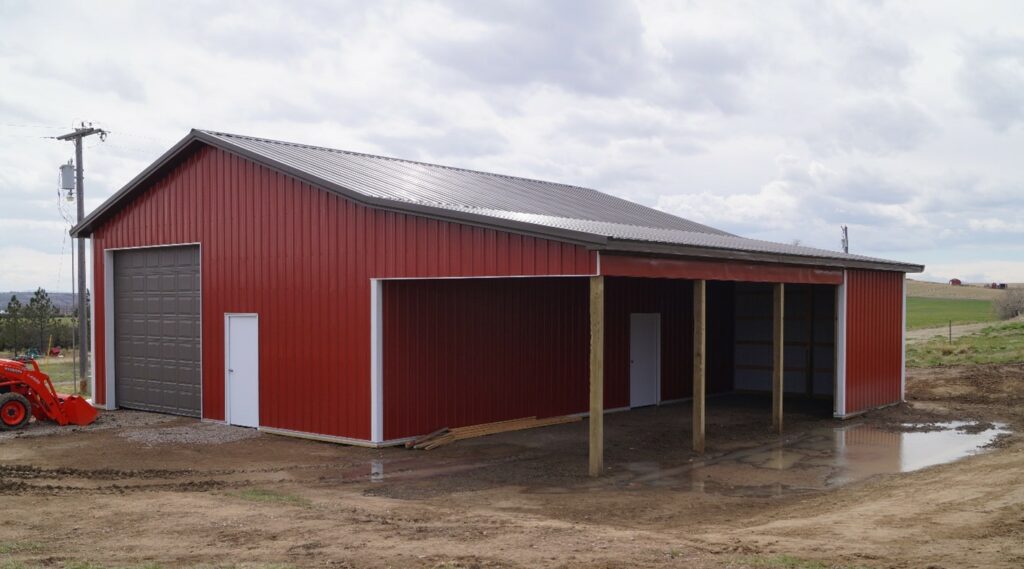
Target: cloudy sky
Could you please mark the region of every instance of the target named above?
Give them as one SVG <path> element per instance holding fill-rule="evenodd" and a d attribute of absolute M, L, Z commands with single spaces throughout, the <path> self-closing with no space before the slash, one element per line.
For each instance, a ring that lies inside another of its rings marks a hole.
<path fill-rule="evenodd" d="M 105 143 L 94 137 L 86 142 L 86 210 L 91 210 L 194 127 L 309 143 L 589 186 L 746 236 L 837 249 L 841 224 L 850 226 L 851 252 L 927 264 L 926 278 L 1024 282 L 1024 15 L 1018 2 L 779 2 L 767 10 L 763 2 L 498 1 L 432 2 L 45 2 L 0 0 L 0 262 L 0 289 L 71 289 L 67 215 L 74 205 L 57 199 L 57 167 L 73 155 L 71 144 L 48 139 L 84 119 L 111 131 Z"/>

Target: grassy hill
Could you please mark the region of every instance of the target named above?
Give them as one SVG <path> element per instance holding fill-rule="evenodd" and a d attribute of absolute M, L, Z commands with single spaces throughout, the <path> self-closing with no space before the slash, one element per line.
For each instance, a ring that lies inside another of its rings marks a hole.
<path fill-rule="evenodd" d="M 951 322 L 955 324 L 962 324 L 992 321 L 996 319 L 993 309 L 991 300 L 956 299 L 908 297 L 907 302 L 907 323 L 909 329 L 914 329 L 938 327 L 947 325 Z"/>
<path fill-rule="evenodd" d="M 906 281 L 908 297 L 917 298 L 960 299 L 986 300 L 991 302 L 1006 292 L 1002 290 L 984 288 L 976 285 L 970 285 L 952 286 L 948 284 L 919 281 L 908 279 Z"/>
<path fill-rule="evenodd" d="M 909 329 L 915 329 L 945 326 L 951 322 L 955 324 L 963 324 L 995 321 L 996 317 L 993 308 L 993 301 L 1006 294 L 1006 290 L 990 289 L 977 285 L 952 286 L 948 284 L 926 282 L 907 279 L 907 317 Z"/>

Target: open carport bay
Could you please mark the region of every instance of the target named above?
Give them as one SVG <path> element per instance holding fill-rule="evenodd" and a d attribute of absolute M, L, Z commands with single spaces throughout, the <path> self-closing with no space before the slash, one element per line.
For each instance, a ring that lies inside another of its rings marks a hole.
<path fill-rule="evenodd" d="M 788 406 L 787 435 L 781 440 L 770 434 L 768 401 L 759 397 L 709 398 L 709 452 L 701 458 L 689 451 L 689 405 L 685 403 L 607 415 L 607 477 L 586 477 L 586 421 L 465 441 L 432 451 L 354 448 L 280 437 L 184 418 L 127 411 L 108 413 L 95 426 L 80 430 L 37 430 L 1 438 L 0 471 L 6 515 L 0 526 L 0 562 L 28 566 L 68 566 L 82 562 L 111 567 L 154 563 L 166 566 L 262 565 L 368 567 L 764 567 L 799 559 L 829 567 L 1016 567 L 1024 560 L 1024 481 L 1024 444 L 1016 434 L 997 437 L 987 452 L 953 463 L 904 474 L 891 473 L 901 465 L 874 452 L 874 468 L 850 474 L 829 457 L 866 439 L 881 450 L 908 434 L 903 424 L 964 419 L 975 421 L 968 435 L 991 431 L 992 423 L 1005 423 L 1012 431 L 1024 427 L 1024 366 L 914 370 L 907 381 L 912 403 L 839 424 L 809 403 Z"/>

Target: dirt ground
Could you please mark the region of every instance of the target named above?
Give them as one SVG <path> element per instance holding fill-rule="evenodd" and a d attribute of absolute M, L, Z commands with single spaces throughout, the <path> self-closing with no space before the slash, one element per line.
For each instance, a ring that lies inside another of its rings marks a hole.
<path fill-rule="evenodd" d="M 906 473 L 873 473 L 839 485 L 826 447 L 808 446 L 798 458 L 788 451 L 817 435 L 855 427 L 897 434 L 906 424 L 956 419 L 1005 424 L 1008 431 L 1024 430 L 1024 365 L 912 370 L 907 382 L 910 402 L 839 424 L 819 405 L 787 401 L 787 434 L 781 439 L 768 433 L 768 404 L 763 398 L 709 398 L 709 452 L 701 458 L 688 451 L 690 408 L 684 403 L 606 416 L 607 477 L 586 478 L 586 421 L 459 442 L 433 451 L 355 448 L 281 437 L 192 420 L 124 411 L 103 414 L 98 424 L 82 430 L 33 427 L 22 434 L 0 436 L 0 567 L 50 567 L 117 566 L 470 567 L 683 567 L 734 568 L 757 567 L 1024 567 L 1024 436 L 1002 435 L 985 451 L 955 462 Z M 804 460 L 800 468 L 782 468 L 783 463 Z"/>

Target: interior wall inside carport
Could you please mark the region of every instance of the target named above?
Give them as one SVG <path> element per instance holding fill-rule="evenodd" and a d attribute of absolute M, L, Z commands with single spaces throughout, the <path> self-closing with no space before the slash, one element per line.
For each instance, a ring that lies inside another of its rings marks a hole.
<path fill-rule="evenodd" d="M 832 285 L 786 284 L 785 288 L 784 307 L 784 392 L 788 395 L 800 394 L 820 398 L 832 398 L 835 386 L 835 324 L 836 288 Z M 735 328 L 734 389 L 739 392 L 772 392 L 772 307 L 773 285 L 760 283 L 737 283 L 735 290 Z"/>
<path fill-rule="evenodd" d="M 658 313 L 661 321 L 661 402 L 689 398 L 692 394 L 693 360 L 693 281 L 676 279 L 610 277 L 606 279 L 605 336 L 605 408 L 621 408 L 630 406 L 630 316 L 635 313 Z M 708 294 L 706 391 L 710 394 L 732 391 L 734 282 L 708 282 Z"/>
<path fill-rule="evenodd" d="M 553 278 L 513 278 L 386 280 L 382 286 L 384 440 L 395 440 L 430 432 L 442 427 L 456 427 L 535 415 L 541 417 L 586 412 L 589 408 L 589 286 L 587 278 L 557 277 Z M 692 394 L 693 322 L 692 280 L 614 277 L 606 278 L 604 409 L 624 408 L 630 406 L 630 314 L 655 313 L 661 314 L 661 401 L 688 398 Z M 716 282 L 708 285 L 708 393 L 732 391 L 734 283 Z"/>

